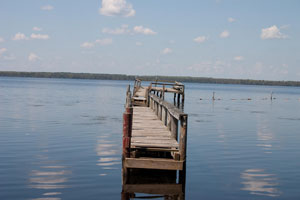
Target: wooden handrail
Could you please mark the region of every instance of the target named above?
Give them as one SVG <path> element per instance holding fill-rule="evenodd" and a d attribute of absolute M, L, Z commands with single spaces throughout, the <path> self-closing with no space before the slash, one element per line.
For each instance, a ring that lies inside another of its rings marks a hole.
<path fill-rule="evenodd" d="M 179 142 L 179 150 L 180 160 L 185 161 L 186 159 L 187 134 L 187 126 L 188 116 L 187 114 L 183 112 L 172 104 L 168 102 L 167 102 L 153 94 L 149 94 L 149 107 L 154 110 L 154 111 L 158 117 L 171 132 L 172 136 L 175 140 Z M 178 136 L 178 132 L 180 132 L 179 138 Z M 180 126 L 179 130 L 178 126 Z"/>
<path fill-rule="evenodd" d="M 161 85 L 177 86 L 184 86 L 184 84 L 177 82 L 173 83 L 172 81 L 172 83 L 168 82 L 170 83 L 158 82 L 151 82 L 152 84 Z"/>
<path fill-rule="evenodd" d="M 155 102 L 156 102 L 160 105 L 167 109 L 170 114 L 179 121 L 182 116 L 187 116 L 187 114 L 183 112 L 175 106 L 172 104 L 166 101 L 165 101 L 162 99 L 153 94 L 149 94 L 150 99 L 151 99 Z"/>

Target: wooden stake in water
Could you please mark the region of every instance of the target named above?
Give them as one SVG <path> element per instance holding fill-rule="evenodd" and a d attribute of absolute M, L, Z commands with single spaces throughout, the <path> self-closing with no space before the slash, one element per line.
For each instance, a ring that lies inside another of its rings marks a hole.
<path fill-rule="evenodd" d="M 273 99 L 272 94 L 273 96 L 273 92 L 272 90 L 270 97 L 271 102 Z"/>

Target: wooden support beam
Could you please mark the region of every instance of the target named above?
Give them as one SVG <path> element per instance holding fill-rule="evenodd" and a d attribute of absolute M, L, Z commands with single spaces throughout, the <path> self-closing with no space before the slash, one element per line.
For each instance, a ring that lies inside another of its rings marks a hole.
<path fill-rule="evenodd" d="M 150 158 L 125 158 L 125 164 L 124 164 L 126 168 L 133 168 L 152 169 L 171 170 L 182 170 L 183 168 L 183 161 L 177 161 L 172 159 L 168 159 Z"/>
<path fill-rule="evenodd" d="M 180 121 L 181 126 L 180 129 L 180 141 L 179 146 L 180 144 L 179 148 L 180 152 L 180 160 L 182 161 L 186 161 L 186 156 L 187 140 L 187 116 L 183 116 L 181 120 Z"/>
<path fill-rule="evenodd" d="M 182 194 L 182 184 L 126 184 L 123 186 L 123 190 L 128 193 L 139 193 L 152 194 L 171 195 L 176 195 Z"/>

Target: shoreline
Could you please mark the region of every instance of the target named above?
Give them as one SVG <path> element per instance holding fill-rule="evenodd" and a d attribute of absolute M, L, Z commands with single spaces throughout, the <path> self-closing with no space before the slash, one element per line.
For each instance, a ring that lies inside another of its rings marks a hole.
<path fill-rule="evenodd" d="M 115 74 L 88 73 L 83 73 L 61 72 L 30 72 L 8 71 L 0 71 L 0 77 L 21 77 L 44 78 L 52 78 L 75 79 L 80 79 L 103 80 L 129 80 L 131 81 L 136 79 L 134 78 L 138 78 L 144 81 L 162 80 L 165 81 L 174 81 L 196 83 L 224 84 L 249 85 L 257 85 L 280 86 L 289 86 L 300 87 L 300 81 L 281 81 L 263 80 L 241 79 L 214 78 L 206 77 L 177 76 L 155 76 L 137 75 Z"/>

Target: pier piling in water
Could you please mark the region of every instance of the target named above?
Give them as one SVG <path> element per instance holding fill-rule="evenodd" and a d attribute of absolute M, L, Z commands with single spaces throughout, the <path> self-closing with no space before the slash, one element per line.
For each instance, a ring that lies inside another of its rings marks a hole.
<path fill-rule="evenodd" d="M 183 197 L 185 183 L 186 163 L 187 139 L 187 127 L 188 115 L 183 112 L 180 108 L 184 101 L 184 85 L 180 83 L 163 83 L 158 81 L 151 83 L 149 87 L 142 86 L 140 80 L 136 80 L 134 86 L 132 97 L 129 86 L 127 90 L 125 111 L 123 115 L 123 145 L 122 166 L 123 183 L 122 198 L 126 199 L 129 197 L 126 192 L 133 193 L 136 191 L 145 191 L 154 192 L 153 188 L 157 188 L 157 194 L 165 194 L 169 189 L 162 190 L 160 185 L 146 185 L 140 186 L 130 183 L 130 178 L 134 170 L 156 170 L 179 171 L 179 177 L 174 179 L 177 183 L 173 185 L 168 184 L 167 186 L 175 189 L 181 192 L 172 192 L 180 197 Z M 165 97 L 166 93 L 174 93 L 174 104 L 165 101 Z M 179 188 L 176 184 L 180 184 Z M 175 177 L 178 175 L 174 173 Z M 160 85 L 163 87 L 158 87 Z"/>

